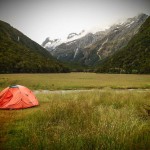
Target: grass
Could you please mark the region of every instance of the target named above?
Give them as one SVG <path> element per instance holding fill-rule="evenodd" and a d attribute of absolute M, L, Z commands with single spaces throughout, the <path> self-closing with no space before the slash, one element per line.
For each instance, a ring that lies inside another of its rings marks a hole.
<path fill-rule="evenodd" d="M 26 86 L 31 89 L 34 90 L 44 89 L 47 90 L 76 89 L 85 89 L 98 88 L 98 89 L 102 88 L 106 88 L 106 87 L 115 89 L 124 88 L 122 89 L 131 88 L 136 88 L 134 89 L 141 88 L 145 88 L 150 89 L 150 75 L 144 75 L 114 74 L 106 74 L 86 73 L 72 73 L 64 74 L 60 73 L 62 74 L 0 74 L 0 90 L 10 85 L 18 84 Z"/>
<path fill-rule="evenodd" d="M 100 149 L 104 150 L 117 149 L 123 150 L 134 149 L 150 149 L 150 117 L 148 111 L 149 107 L 145 109 L 145 106 L 150 105 L 150 93 L 145 91 L 144 92 L 128 91 L 111 91 L 113 90 L 102 91 L 94 90 L 96 91 L 65 94 L 38 94 L 37 96 L 41 106 L 28 109 L 20 110 L 14 111 L 16 110 L 0 110 L 0 118 L 1 126 L 4 130 L 0 130 L 1 141 L 3 141 L 2 148 L 5 149 L 17 150 L 15 149 L 24 150 L 41 149 L 48 150 L 46 149 L 71 150 L 91 150 L 95 149 L 96 150 Z"/>

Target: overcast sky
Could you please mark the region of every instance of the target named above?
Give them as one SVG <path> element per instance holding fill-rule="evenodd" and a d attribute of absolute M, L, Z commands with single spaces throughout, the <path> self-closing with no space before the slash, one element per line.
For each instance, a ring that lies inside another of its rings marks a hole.
<path fill-rule="evenodd" d="M 96 27 L 101 28 L 105 28 L 111 24 L 115 22 L 125 18 L 132 17 L 140 13 L 145 13 L 150 15 L 150 0 L 0 0 L 0 19 L 11 24 L 11 25 L 19 30 L 32 39 L 40 44 L 44 41 L 46 37 L 50 37 L 51 39 L 58 38 L 62 38 L 66 37 L 69 33 L 74 32 L 80 33 L 79 32 L 84 29 L 87 30 Z"/>

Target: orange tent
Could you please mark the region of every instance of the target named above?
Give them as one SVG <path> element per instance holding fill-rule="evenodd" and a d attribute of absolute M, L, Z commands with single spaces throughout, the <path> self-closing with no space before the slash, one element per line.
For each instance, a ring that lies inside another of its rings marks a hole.
<path fill-rule="evenodd" d="M 14 85 L 16 86 L 11 86 L 6 88 L 2 91 L 0 93 L 0 109 L 20 109 L 27 108 L 39 105 L 38 101 L 34 95 L 32 91 L 25 87 L 20 85 Z"/>

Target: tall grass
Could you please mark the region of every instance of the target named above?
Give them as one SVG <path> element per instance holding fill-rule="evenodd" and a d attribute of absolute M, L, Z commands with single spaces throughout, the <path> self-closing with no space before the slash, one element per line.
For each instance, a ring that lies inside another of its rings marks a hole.
<path fill-rule="evenodd" d="M 1 133 L 6 139 L 4 144 L 3 142 L 4 149 L 11 149 L 13 150 L 18 149 L 22 150 L 27 149 L 41 149 L 76 150 L 81 150 L 106 149 L 119 149 L 123 150 L 130 149 L 150 149 L 150 127 L 150 117 L 147 111 L 144 106 L 146 105 L 150 105 L 150 93 L 146 92 L 131 92 L 127 91 L 121 92 L 113 92 L 111 90 L 102 92 L 98 91 L 69 94 L 38 94 L 37 96 L 40 102 L 40 106 L 34 108 L 15 111 L 0 111 L 1 118 L 5 114 L 10 113 L 15 117 L 9 122 L 9 126 Z"/>
<path fill-rule="evenodd" d="M 106 74 L 86 73 L 72 73 L 64 74 L 60 73 L 62 74 L 1 74 L 0 77 L 0 90 L 10 85 L 18 84 L 26 86 L 31 89 L 34 90 L 40 90 L 38 89 L 47 90 L 51 90 L 70 89 L 82 89 L 99 88 L 103 88 L 107 87 L 112 88 L 150 88 L 150 75 L 142 75 L 112 74 Z"/>

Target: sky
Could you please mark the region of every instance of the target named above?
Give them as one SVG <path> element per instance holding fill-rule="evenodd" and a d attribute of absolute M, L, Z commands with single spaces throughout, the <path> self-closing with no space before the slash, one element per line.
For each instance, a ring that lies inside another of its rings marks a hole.
<path fill-rule="evenodd" d="M 64 39 L 70 33 L 74 32 L 78 33 L 84 30 L 88 31 L 91 30 L 104 29 L 113 24 L 117 22 L 126 18 L 133 17 L 141 13 L 146 13 L 144 14 L 150 15 L 150 0 L 0 0 L 0 19 L 10 24 L 15 28 L 16 28 L 33 40 L 40 44 L 44 41 L 46 37 L 50 37 L 50 39 L 54 39 L 59 38 Z"/>

